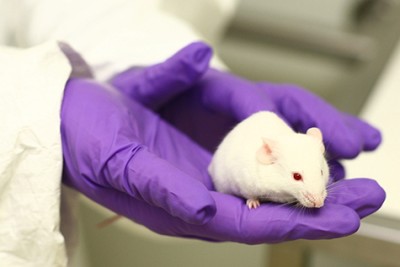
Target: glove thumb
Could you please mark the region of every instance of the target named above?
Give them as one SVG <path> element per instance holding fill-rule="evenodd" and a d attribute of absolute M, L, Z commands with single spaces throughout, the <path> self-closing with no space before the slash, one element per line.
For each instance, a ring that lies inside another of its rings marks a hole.
<path fill-rule="evenodd" d="M 111 84 L 120 90 L 124 94 L 129 96 L 149 108 L 156 109 L 158 108 L 193 85 L 205 72 L 208 68 L 212 53 L 212 49 L 206 44 L 202 42 L 196 42 L 186 46 L 165 61 L 159 64 L 144 68 L 136 67 L 131 68 L 113 77 L 110 81 Z"/>

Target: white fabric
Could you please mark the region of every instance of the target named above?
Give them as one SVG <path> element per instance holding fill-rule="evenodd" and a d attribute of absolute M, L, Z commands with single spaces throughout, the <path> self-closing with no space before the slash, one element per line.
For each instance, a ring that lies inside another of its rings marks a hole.
<path fill-rule="evenodd" d="M 0 158 L 0 266 L 65 266 L 66 262 L 63 236 L 59 233 L 60 187 L 60 179 L 62 167 L 62 158 L 59 128 L 60 122 L 60 105 L 65 84 L 70 72 L 70 65 L 55 43 L 51 43 L 30 49 L 19 50 L 7 48 L 0 49 Z"/>
<path fill-rule="evenodd" d="M 67 42 L 77 51 L 82 54 L 85 59 L 93 69 L 95 77 L 100 80 L 106 80 L 116 73 L 121 71 L 133 65 L 149 65 L 162 61 L 181 48 L 189 43 L 203 39 L 198 32 L 188 24 L 164 11 L 159 6 L 161 1 L 153 0 L 140 1 L 136 0 L 57 0 L 34 1 L 25 10 L 29 10 L 20 17 L 28 18 L 19 21 L 17 39 L 18 43 L 22 46 L 29 46 L 39 44 L 50 39 Z M 223 64 L 216 58 L 213 64 L 217 67 L 224 68 Z"/>
<path fill-rule="evenodd" d="M 196 30 L 180 19 L 159 8 L 161 0 L 0 0 L 0 126 L 0 214 L 0 266 L 67 266 L 64 237 L 59 232 L 60 188 L 60 180 L 62 164 L 62 155 L 59 129 L 60 125 L 59 114 L 63 89 L 71 71 L 70 64 L 74 64 L 74 74 L 78 75 L 88 73 L 84 63 L 73 54 L 68 46 L 61 46 L 68 56 L 72 55 L 69 62 L 55 43 L 61 41 L 71 46 L 82 55 L 90 66 L 95 77 L 100 80 L 106 80 L 116 73 L 134 65 L 148 65 L 162 61 L 188 43 L 202 39 Z M 15 46 L 25 49 L 19 50 L 2 47 L 1 45 Z M 223 64 L 216 60 L 213 65 L 223 69 Z"/>

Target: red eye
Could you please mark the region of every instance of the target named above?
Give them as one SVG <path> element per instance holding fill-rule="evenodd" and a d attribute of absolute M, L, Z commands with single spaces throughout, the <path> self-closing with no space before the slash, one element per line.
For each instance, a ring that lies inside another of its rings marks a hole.
<path fill-rule="evenodd" d="M 293 176 L 294 180 L 298 181 L 303 180 L 302 175 L 299 173 L 295 172 L 294 174 L 293 172 Z"/>

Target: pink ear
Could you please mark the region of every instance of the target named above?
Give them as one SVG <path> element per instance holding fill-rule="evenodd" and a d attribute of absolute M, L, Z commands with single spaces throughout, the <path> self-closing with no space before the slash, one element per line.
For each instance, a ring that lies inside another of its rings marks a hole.
<path fill-rule="evenodd" d="M 275 160 L 274 156 L 272 155 L 271 142 L 270 140 L 263 139 L 263 145 L 257 150 L 256 155 L 257 161 L 262 164 L 267 164 L 265 165 L 273 164 Z"/>
<path fill-rule="evenodd" d="M 320 141 L 322 141 L 323 138 L 322 133 L 319 128 L 313 127 L 314 128 L 309 128 L 306 133 L 308 135 L 312 136 L 316 138 Z"/>
<path fill-rule="evenodd" d="M 313 127 L 314 128 L 309 128 L 306 133 L 306 134 L 311 136 L 315 138 L 321 142 L 321 151 L 324 152 L 325 150 L 325 148 L 323 142 L 323 137 L 322 133 L 319 128 Z"/>

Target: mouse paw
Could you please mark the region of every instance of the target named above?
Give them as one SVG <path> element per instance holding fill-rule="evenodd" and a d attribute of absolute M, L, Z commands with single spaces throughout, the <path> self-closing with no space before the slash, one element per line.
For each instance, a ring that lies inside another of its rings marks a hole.
<path fill-rule="evenodd" d="M 259 200 L 255 199 L 249 199 L 246 201 L 246 205 L 247 205 L 249 209 L 255 209 L 259 207 L 260 205 L 260 204 Z"/>

